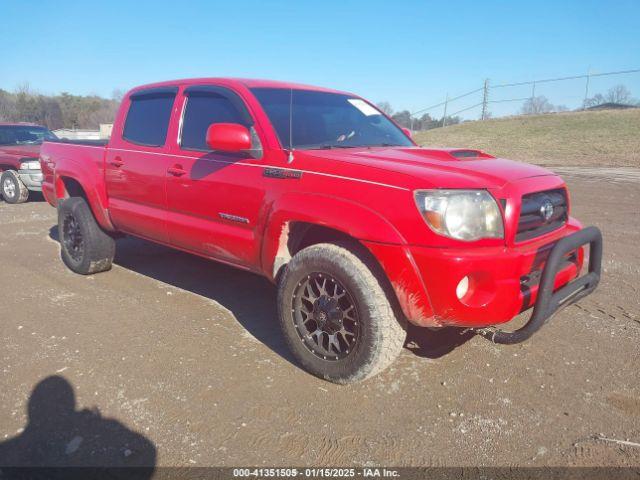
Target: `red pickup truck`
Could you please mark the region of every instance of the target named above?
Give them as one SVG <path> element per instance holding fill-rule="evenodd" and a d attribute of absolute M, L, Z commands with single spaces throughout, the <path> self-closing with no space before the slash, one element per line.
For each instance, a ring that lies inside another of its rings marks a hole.
<path fill-rule="evenodd" d="M 40 146 L 44 140 L 54 140 L 58 138 L 45 127 L 28 123 L 0 123 L 0 193 L 7 203 L 21 203 L 27 201 L 30 191 L 41 191 L 42 175 L 39 159 Z"/>
<path fill-rule="evenodd" d="M 62 260 L 70 269 L 84 275 L 110 269 L 115 250 L 114 235 L 130 234 L 263 275 L 278 285 L 279 322 L 287 342 L 298 361 L 311 373 L 344 384 L 370 377 L 390 365 L 405 343 L 407 321 L 422 327 L 469 327 L 501 344 L 525 341 L 559 308 L 593 292 L 600 279 L 602 237 L 595 227 L 583 228 L 570 214 L 569 196 L 563 179 L 540 167 L 498 158 L 477 150 L 419 148 L 409 135 L 372 104 L 355 95 L 321 88 L 269 81 L 207 78 L 158 83 L 135 88 L 124 97 L 109 142 L 45 142 L 41 151 L 44 196 L 58 210 Z M 533 306 L 533 314 L 525 326 L 512 332 L 494 328 Z M 581 275 L 586 244 L 590 244 L 589 271 Z"/>

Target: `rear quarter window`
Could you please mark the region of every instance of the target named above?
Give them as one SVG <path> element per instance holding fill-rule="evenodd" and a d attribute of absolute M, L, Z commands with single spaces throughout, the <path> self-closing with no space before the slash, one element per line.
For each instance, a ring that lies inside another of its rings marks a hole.
<path fill-rule="evenodd" d="M 128 141 L 140 145 L 160 147 L 165 144 L 171 113 L 175 97 L 175 93 L 152 93 L 147 95 L 143 94 L 132 96 L 123 131 L 123 138 Z"/>
<path fill-rule="evenodd" d="M 10 145 L 15 144 L 15 136 L 10 128 L 0 126 L 0 145 Z"/>

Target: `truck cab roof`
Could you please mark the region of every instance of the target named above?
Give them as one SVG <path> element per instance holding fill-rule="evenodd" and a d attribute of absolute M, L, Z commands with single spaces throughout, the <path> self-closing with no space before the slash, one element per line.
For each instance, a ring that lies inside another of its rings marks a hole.
<path fill-rule="evenodd" d="M 201 78 L 179 79 L 152 83 L 138 86 L 131 90 L 128 94 L 141 90 L 152 88 L 157 88 L 175 86 L 185 86 L 205 84 L 210 83 L 223 84 L 229 86 L 242 86 L 246 88 L 275 88 L 301 90 L 307 90 L 323 92 L 339 93 L 343 94 L 352 95 L 351 93 L 328 88 L 297 83 L 288 82 L 264 79 L 253 79 L 229 77 L 203 77 Z"/>

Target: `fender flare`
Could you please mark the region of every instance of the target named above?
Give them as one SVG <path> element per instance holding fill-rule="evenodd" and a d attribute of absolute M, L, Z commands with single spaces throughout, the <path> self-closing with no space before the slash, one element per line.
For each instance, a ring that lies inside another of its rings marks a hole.
<path fill-rule="evenodd" d="M 290 260 L 290 253 L 287 248 L 287 241 L 289 237 L 289 225 L 294 222 L 302 222 L 334 229 L 352 237 L 361 243 L 376 259 L 390 283 L 404 314 L 411 322 L 424 325 L 432 323 L 433 310 L 423 282 L 416 268 L 410 253 L 406 248 L 407 241 L 390 222 L 378 213 L 366 206 L 349 200 L 323 195 L 295 193 L 286 195 L 273 203 L 266 225 L 261 255 L 263 273 L 273 281 L 281 267 Z M 396 259 L 392 262 L 389 261 L 390 256 Z"/>
<path fill-rule="evenodd" d="M 270 279 L 274 279 L 274 265 L 279 252 L 285 244 L 289 234 L 288 225 L 294 222 L 303 222 L 324 227 L 335 229 L 360 241 L 367 241 L 391 244 L 406 244 L 405 240 L 393 225 L 378 213 L 366 206 L 349 200 L 318 194 L 290 193 L 276 200 L 272 205 L 266 222 L 261 253 L 261 262 L 263 271 Z"/>
<path fill-rule="evenodd" d="M 57 200 L 63 199 L 67 193 L 64 184 L 63 177 L 71 179 L 75 181 L 82 187 L 89 205 L 99 225 L 104 229 L 112 232 L 117 230 L 111 222 L 108 210 L 108 204 L 103 173 L 97 169 L 92 161 L 84 162 L 74 159 L 67 158 L 59 160 L 54 172 L 54 192 Z"/>

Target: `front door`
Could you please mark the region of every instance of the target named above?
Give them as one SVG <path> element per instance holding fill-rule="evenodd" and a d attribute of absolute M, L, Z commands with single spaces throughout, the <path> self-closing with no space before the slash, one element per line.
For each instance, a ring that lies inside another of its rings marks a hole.
<path fill-rule="evenodd" d="M 186 89 L 182 101 L 183 114 L 178 142 L 171 151 L 173 160 L 167 175 L 167 194 L 168 210 L 167 221 L 170 243 L 175 246 L 238 265 L 250 267 L 257 264 L 259 252 L 258 231 L 259 211 L 264 202 L 265 189 L 260 148 L 247 153 L 235 154 L 210 151 L 205 140 L 207 128 L 213 123 L 239 123 L 252 130 L 255 146 L 260 144 L 253 128 L 253 121 L 240 97 L 228 89 L 216 86 L 193 86 Z"/>

